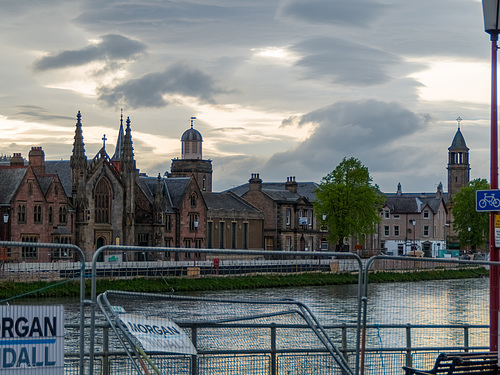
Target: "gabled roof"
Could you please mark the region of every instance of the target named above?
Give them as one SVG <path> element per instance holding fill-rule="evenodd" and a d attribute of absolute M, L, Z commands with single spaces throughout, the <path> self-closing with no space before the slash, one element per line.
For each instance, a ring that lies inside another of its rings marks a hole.
<path fill-rule="evenodd" d="M 44 196 L 48 195 L 47 194 L 47 192 L 51 184 L 55 177 L 52 175 L 46 175 L 42 176 L 37 176 L 37 179 L 40 187 L 42 191 Z"/>
<path fill-rule="evenodd" d="M 45 161 L 45 170 L 46 174 L 57 174 L 67 197 L 72 197 L 72 178 L 71 180 L 72 173 L 70 164 L 70 160 L 63 160 L 59 161 Z"/>
<path fill-rule="evenodd" d="M 290 191 L 285 188 L 285 183 L 266 183 L 262 182 L 262 191 L 269 196 L 272 200 L 281 200 L 285 201 L 296 200 L 300 197 L 305 197 L 309 202 L 313 202 L 315 198 L 314 190 L 318 187 L 318 184 L 314 182 L 297 182 L 297 192 L 296 194 Z M 233 192 L 240 197 L 244 195 L 249 189 L 249 183 L 227 190 Z"/>
<path fill-rule="evenodd" d="M 168 178 L 164 180 L 172 203 L 173 208 L 176 208 L 180 206 L 190 182 L 191 178 L 187 177 L 178 177 L 174 178 Z"/>
<path fill-rule="evenodd" d="M 437 212 L 442 202 L 446 210 L 446 206 L 444 198 L 437 198 L 436 193 L 428 194 L 418 193 L 398 194 L 390 193 L 386 195 L 386 201 L 385 205 L 390 209 L 392 213 L 420 213 L 427 206 L 435 213 Z"/>
<path fill-rule="evenodd" d="M 13 197 L 17 191 L 27 171 L 27 168 L 10 168 L 8 169 L 0 169 L 0 181 L 3 181 L 0 185 L 0 204 L 10 204 Z"/>

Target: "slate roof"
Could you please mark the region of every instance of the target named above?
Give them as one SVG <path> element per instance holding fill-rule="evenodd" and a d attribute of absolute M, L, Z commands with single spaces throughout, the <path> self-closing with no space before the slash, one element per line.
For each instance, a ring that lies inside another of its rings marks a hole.
<path fill-rule="evenodd" d="M 397 195 L 399 194 L 390 193 L 386 195 L 386 201 L 385 205 L 389 207 L 392 213 L 420 213 L 425 206 L 428 206 L 435 214 L 438 210 L 442 200 L 445 205 L 444 193 L 442 199 L 436 197 L 436 193 L 422 194 L 424 193 L 412 193 Z"/>
<path fill-rule="evenodd" d="M 60 161 L 45 161 L 45 170 L 46 174 L 57 174 L 66 194 L 67 198 L 72 196 L 72 188 L 71 169 L 69 160 L 62 160 Z"/>
<path fill-rule="evenodd" d="M 176 208 L 180 206 L 186 190 L 188 186 L 190 181 L 190 177 L 177 177 L 175 178 L 168 178 L 164 180 L 166 185 L 169 197 L 172 204 L 173 208 Z"/>
<path fill-rule="evenodd" d="M 451 145 L 449 148 L 449 150 L 458 149 L 464 149 L 468 150 L 465 140 L 462 133 L 461 133 L 460 129 L 458 129 L 455 135 Z"/>
<path fill-rule="evenodd" d="M 221 210 L 244 211 L 250 211 L 258 213 L 260 211 L 252 205 L 247 202 L 233 193 L 229 192 L 222 193 L 202 193 L 209 210 Z"/>
<path fill-rule="evenodd" d="M 28 168 L 10 168 L 8 169 L 0 169 L 0 181 L 3 181 L 0 185 L 0 204 L 10 204 L 12 199 L 23 179 Z"/>
<path fill-rule="evenodd" d="M 48 176 L 37 176 L 37 179 L 40 187 L 44 195 L 45 197 L 51 184 L 55 177 L 52 175 Z"/>
<path fill-rule="evenodd" d="M 315 198 L 314 190 L 318 187 L 318 184 L 313 182 L 297 182 L 297 194 L 285 189 L 285 183 L 268 183 L 262 182 L 262 191 L 275 200 L 289 201 L 291 200 L 296 201 L 300 197 L 305 197 L 308 201 L 313 202 Z M 240 197 L 246 193 L 249 189 L 249 183 L 227 190 L 233 192 Z"/>

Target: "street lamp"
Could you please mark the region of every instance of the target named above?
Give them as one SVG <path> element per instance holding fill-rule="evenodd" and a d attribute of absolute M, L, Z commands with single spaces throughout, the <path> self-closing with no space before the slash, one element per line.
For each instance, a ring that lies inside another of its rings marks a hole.
<path fill-rule="evenodd" d="M 416 242 L 415 235 L 416 220 L 412 219 L 408 221 L 413 225 L 413 244 L 412 249 L 414 253 L 413 254 L 415 257 L 416 255 Z"/>
<path fill-rule="evenodd" d="M 490 189 L 494 190 L 498 189 L 498 156 L 497 152 L 498 146 L 497 123 L 497 48 L 498 35 L 500 32 L 500 0 L 484 0 L 482 1 L 485 30 L 490 35 L 491 45 L 491 68 L 492 72 L 491 79 L 491 126 L 490 149 Z M 499 283 L 500 280 L 498 267 L 492 265 L 490 272 L 490 351 L 497 351 L 498 347 L 498 327 L 499 295 L 500 290 Z M 498 262 L 500 258 L 497 250 L 495 246 L 495 213 L 490 211 L 489 234 L 489 242 L 490 260 L 493 262 Z"/>

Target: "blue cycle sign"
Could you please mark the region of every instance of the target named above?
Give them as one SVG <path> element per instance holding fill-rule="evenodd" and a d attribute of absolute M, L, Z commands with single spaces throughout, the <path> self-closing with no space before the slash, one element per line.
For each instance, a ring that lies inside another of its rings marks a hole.
<path fill-rule="evenodd" d="M 477 190 L 476 193 L 476 211 L 482 212 L 493 211 L 500 211 L 500 190 Z"/>

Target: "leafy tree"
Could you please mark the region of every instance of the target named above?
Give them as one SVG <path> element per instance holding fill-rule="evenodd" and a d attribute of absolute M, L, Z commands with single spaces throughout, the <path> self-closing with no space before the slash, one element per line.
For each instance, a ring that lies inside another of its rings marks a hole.
<path fill-rule="evenodd" d="M 468 185 L 460 189 L 453 199 L 454 204 L 452 210 L 454 219 L 453 228 L 458 234 L 459 242 L 461 246 L 470 246 L 475 249 L 484 245 L 488 239 L 489 227 L 489 214 L 486 212 L 477 212 L 475 203 L 477 190 L 485 190 L 489 189 L 489 183 L 484 179 L 476 179 L 469 182 Z"/>
<path fill-rule="evenodd" d="M 351 237 L 358 237 L 361 241 L 369 234 L 376 233 L 375 224 L 381 221 L 379 213 L 385 200 L 385 196 L 380 191 L 377 185 L 372 185 L 372 180 L 367 169 L 358 159 L 352 158 L 345 158 L 333 171 L 323 178 L 319 186 L 315 191 L 316 197 L 314 208 L 320 220 L 326 215 L 325 223 L 328 227 L 330 232 L 328 239 L 331 243 L 338 243 L 341 250 L 345 239 Z"/>

